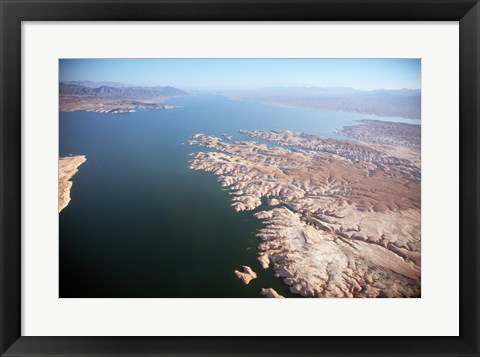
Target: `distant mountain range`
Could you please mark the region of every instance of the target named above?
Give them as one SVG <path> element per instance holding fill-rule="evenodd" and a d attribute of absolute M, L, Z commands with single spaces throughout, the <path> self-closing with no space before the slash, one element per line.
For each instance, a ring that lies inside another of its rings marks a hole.
<path fill-rule="evenodd" d="M 77 85 L 92 88 L 97 88 L 102 86 L 115 87 L 120 87 L 118 88 L 125 87 L 134 87 L 134 85 L 126 84 L 125 83 L 111 82 L 105 81 L 97 82 L 86 80 L 82 80 L 84 81 L 64 81 L 60 83 Z"/>
<path fill-rule="evenodd" d="M 419 89 L 380 90 L 362 91 L 347 87 L 275 87 L 252 90 L 234 90 L 222 91 L 223 94 L 236 99 L 260 102 L 268 104 L 321 109 L 368 114 L 390 117 L 399 117 L 415 119 L 421 119 L 421 93 Z M 169 86 L 155 86 L 151 87 L 131 86 L 123 83 L 109 82 L 77 81 L 73 82 L 60 82 L 59 88 L 60 102 L 60 110 L 105 110 L 105 108 L 115 109 L 121 104 L 122 110 L 128 110 L 143 106 L 160 103 L 170 98 L 191 94 L 183 90 Z"/>
<path fill-rule="evenodd" d="M 144 99 L 158 97 L 166 97 L 187 95 L 187 92 L 180 89 L 168 86 L 142 87 L 115 87 L 102 85 L 98 87 L 89 87 L 81 85 L 65 83 L 61 82 L 59 87 L 60 93 L 60 97 L 65 96 L 90 96 L 111 98 L 126 99 Z"/>
<path fill-rule="evenodd" d="M 225 92 L 228 96 L 239 99 L 255 101 L 271 104 L 283 105 L 297 107 L 305 107 L 350 112 L 355 112 L 363 114 L 371 114 L 380 116 L 397 117 L 416 119 L 421 119 L 421 91 L 416 89 L 383 90 L 361 91 L 346 87 L 276 87 L 272 88 L 262 88 L 257 90 L 241 91 L 231 91 Z"/>
<path fill-rule="evenodd" d="M 95 87 L 77 84 L 82 82 L 72 83 L 60 82 L 59 87 L 60 111 L 87 110 L 105 112 L 130 112 L 142 108 L 169 109 L 173 107 L 162 103 L 170 98 L 187 95 L 187 92 L 177 88 L 168 86 L 142 87 L 128 86 L 130 87 L 117 87 L 102 85 Z"/>

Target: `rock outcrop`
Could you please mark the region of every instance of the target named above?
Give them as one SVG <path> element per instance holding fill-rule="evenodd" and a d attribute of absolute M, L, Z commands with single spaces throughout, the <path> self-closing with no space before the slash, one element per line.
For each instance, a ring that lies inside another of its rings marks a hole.
<path fill-rule="evenodd" d="M 290 287 L 291 292 L 307 297 L 421 297 L 421 227 L 420 212 L 421 204 L 420 185 L 421 181 L 420 152 L 409 147 L 370 144 L 353 141 L 329 139 L 307 134 L 284 131 L 255 132 L 242 131 L 249 138 L 265 140 L 277 145 L 265 145 L 251 140 L 235 142 L 201 134 L 194 135 L 189 143 L 211 149 L 207 152 L 194 153 L 190 169 L 212 172 L 233 197 L 233 206 L 236 211 L 253 210 L 266 202 L 265 208 L 254 215 L 265 224 L 257 234 L 261 242 L 258 246 L 260 264 L 266 269 L 271 263 L 275 275 Z M 398 154 L 408 150 L 408 155 Z"/>
<path fill-rule="evenodd" d="M 267 298 L 283 298 L 285 297 L 277 293 L 274 289 L 270 288 L 262 288 L 261 292 L 262 296 L 263 296 Z"/>
<path fill-rule="evenodd" d="M 236 276 L 245 284 L 248 285 L 250 281 L 256 278 L 257 278 L 257 274 L 248 266 L 242 266 L 243 270 L 243 272 L 236 270 L 235 271 Z"/>
<path fill-rule="evenodd" d="M 70 191 L 73 183 L 69 180 L 78 172 L 78 167 L 86 161 L 86 157 L 82 155 L 78 156 L 71 156 L 59 158 L 59 197 L 58 195 L 59 203 L 59 212 L 61 212 L 69 203 L 71 199 L 70 196 Z"/>
<path fill-rule="evenodd" d="M 269 260 L 268 254 L 260 254 L 258 258 L 257 259 L 262 267 L 262 268 L 266 269 L 269 268 L 270 262 L 270 258 Z"/>

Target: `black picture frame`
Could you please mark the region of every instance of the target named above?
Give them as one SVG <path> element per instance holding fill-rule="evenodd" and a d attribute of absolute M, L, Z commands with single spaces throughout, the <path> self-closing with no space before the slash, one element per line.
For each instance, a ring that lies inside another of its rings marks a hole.
<path fill-rule="evenodd" d="M 0 316 L 0 354 L 6 357 L 20 356 L 145 355 L 174 356 L 264 356 L 268 355 L 357 356 L 479 356 L 479 246 L 478 242 L 479 166 L 479 106 L 480 6 L 477 0 L 226 0 L 124 0 L 120 1 L 64 0 L 0 0 L 1 22 L 1 61 L 0 132 L 1 138 L 0 161 L 0 211 L 1 215 Z M 150 21 L 154 20 L 215 21 L 409 21 L 459 21 L 460 31 L 460 249 L 460 337 L 29 337 L 21 336 L 21 91 L 21 21 Z"/>

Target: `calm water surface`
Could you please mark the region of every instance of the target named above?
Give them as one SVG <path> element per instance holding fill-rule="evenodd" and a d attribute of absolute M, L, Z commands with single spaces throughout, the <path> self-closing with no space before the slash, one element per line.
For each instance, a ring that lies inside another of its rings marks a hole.
<path fill-rule="evenodd" d="M 285 108 L 249 102 L 229 100 L 219 96 L 193 96 L 173 100 L 169 103 L 184 106 L 173 110 L 149 110 L 126 114 L 107 114 L 79 111 L 60 114 L 60 156 L 73 155 L 87 155 L 87 160 L 73 178 L 72 201 L 60 214 L 60 297 L 260 297 L 260 289 L 270 287 L 289 297 L 288 288 L 268 270 L 263 270 L 257 261 L 256 245 L 260 242 L 254 235 L 262 224 L 252 216 L 257 211 L 236 213 L 231 206 L 230 195 L 222 189 L 212 174 L 189 170 L 189 154 L 203 149 L 185 144 L 190 136 L 196 133 L 220 135 L 226 133 L 237 139 L 245 139 L 237 130 L 292 130 L 338 138 L 332 131 L 345 125 L 354 125 L 358 119 L 379 119 L 418 123 L 418 121 L 318 110 Z M 232 272 L 248 264 L 259 276 L 247 286 L 241 283 Z"/>

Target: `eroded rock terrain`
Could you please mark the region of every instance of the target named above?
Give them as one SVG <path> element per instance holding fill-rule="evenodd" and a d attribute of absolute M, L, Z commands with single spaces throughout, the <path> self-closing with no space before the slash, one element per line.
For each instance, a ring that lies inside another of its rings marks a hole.
<path fill-rule="evenodd" d="M 409 147 L 370 144 L 356 141 L 338 140 L 287 131 L 241 131 L 249 140 L 235 142 L 201 134 L 195 134 L 188 143 L 211 149 L 193 154 L 191 169 L 212 172 L 223 187 L 227 187 L 233 198 L 232 207 L 238 211 L 252 210 L 262 206 L 255 216 L 265 224 L 257 234 L 259 240 L 259 262 L 263 268 L 273 266 L 274 273 L 290 286 L 291 292 L 307 297 L 420 297 L 421 293 L 420 152 Z M 272 145 L 257 143 L 255 139 L 270 141 Z"/>
<path fill-rule="evenodd" d="M 59 158 L 59 210 L 60 213 L 69 203 L 71 199 L 70 196 L 70 191 L 73 184 L 70 180 L 78 171 L 78 167 L 86 161 L 86 157 L 82 155 L 77 156 L 71 156 Z"/>

